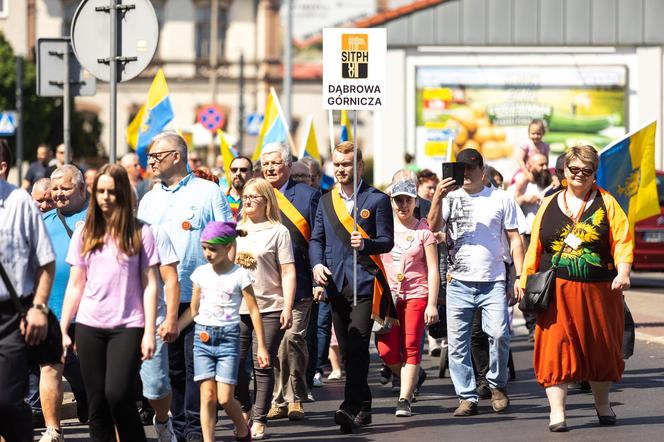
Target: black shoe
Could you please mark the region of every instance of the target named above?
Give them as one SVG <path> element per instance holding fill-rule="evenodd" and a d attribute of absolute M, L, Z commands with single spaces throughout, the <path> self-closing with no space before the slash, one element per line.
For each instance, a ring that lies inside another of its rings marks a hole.
<path fill-rule="evenodd" d="M 40 428 L 44 428 L 46 427 L 43 414 L 41 411 L 32 410 L 32 414 L 33 428 L 37 429 Z"/>
<path fill-rule="evenodd" d="M 558 423 L 549 425 L 549 428 L 548 426 L 550 432 L 566 432 L 570 431 L 566 424 L 566 420 Z"/>
<path fill-rule="evenodd" d="M 381 385 L 385 385 L 390 381 L 392 374 L 391 369 L 386 365 L 384 363 L 379 371 L 380 376 L 379 381 Z"/>
<path fill-rule="evenodd" d="M 336 424 L 340 426 L 340 430 L 344 433 L 351 434 L 353 430 L 359 427 L 359 425 L 355 423 L 354 417 L 350 414 L 344 410 L 338 409 L 335 413 L 334 420 Z"/>
<path fill-rule="evenodd" d="M 359 427 L 370 425 L 372 422 L 372 416 L 371 411 L 365 411 L 361 410 L 357 415 L 354 420 L 355 424 Z"/>
<path fill-rule="evenodd" d="M 589 381 L 582 381 L 578 383 L 578 386 L 579 390 L 586 392 L 590 392 L 592 391 L 591 386 Z"/>
<path fill-rule="evenodd" d="M 481 385 L 480 383 L 476 389 L 476 390 L 480 399 L 490 399 L 492 396 L 491 390 L 487 384 L 483 383 Z"/>
<path fill-rule="evenodd" d="M 425 370 L 420 367 L 416 386 L 415 387 L 413 393 L 416 396 L 418 396 L 420 392 L 421 387 L 426 380 L 427 378 L 427 374 Z"/>
<path fill-rule="evenodd" d="M 439 357 L 441 353 L 441 347 L 435 347 L 435 348 L 431 350 L 430 355 L 432 357 Z"/>
<path fill-rule="evenodd" d="M 150 407 L 146 407 L 141 407 L 139 410 L 139 415 L 141 422 L 143 426 L 149 426 L 153 425 L 153 418 L 155 414 L 154 410 Z"/>
<path fill-rule="evenodd" d="M 411 406 L 408 400 L 404 399 L 399 399 L 397 403 L 396 409 L 395 416 L 400 417 L 408 417 L 412 416 Z"/>
<path fill-rule="evenodd" d="M 596 409 L 596 413 L 599 420 L 599 424 L 602 426 L 612 426 L 616 424 L 617 420 L 615 413 L 612 415 L 607 415 L 603 416 L 599 415 L 599 413 Z"/>
<path fill-rule="evenodd" d="M 76 400 L 76 409 L 77 417 L 80 423 L 84 424 L 88 422 L 88 407 L 87 400 L 85 399 L 83 400 Z"/>

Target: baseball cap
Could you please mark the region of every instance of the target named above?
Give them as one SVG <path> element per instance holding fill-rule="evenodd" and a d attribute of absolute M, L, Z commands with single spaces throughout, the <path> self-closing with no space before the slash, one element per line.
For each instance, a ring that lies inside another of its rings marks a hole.
<path fill-rule="evenodd" d="M 483 159 L 480 153 L 475 149 L 471 148 L 467 148 L 460 151 L 456 156 L 456 161 L 463 163 L 468 166 L 473 168 L 477 167 L 482 168 L 484 164 Z"/>
<path fill-rule="evenodd" d="M 413 181 L 409 180 L 402 180 L 398 181 L 392 185 L 391 196 L 394 197 L 400 195 L 404 195 L 409 196 L 415 198 L 417 197 L 417 192 L 416 185 Z"/>

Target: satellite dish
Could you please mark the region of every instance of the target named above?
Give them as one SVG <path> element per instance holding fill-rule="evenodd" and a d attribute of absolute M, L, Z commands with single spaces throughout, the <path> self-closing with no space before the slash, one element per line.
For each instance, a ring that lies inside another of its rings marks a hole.
<path fill-rule="evenodd" d="M 119 82 L 127 81 L 139 75 L 148 65 L 152 59 L 157 49 L 159 33 L 158 22 L 153 6 L 149 0 L 117 0 L 117 51 L 120 58 L 117 78 Z M 72 44 L 76 56 L 82 66 L 98 79 L 106 82 L 110 82 L 110 62 L 109 64 L 111 35 L 109 0 L 83 0 L 79 5 L 73 17 L 71 30 Z"/>

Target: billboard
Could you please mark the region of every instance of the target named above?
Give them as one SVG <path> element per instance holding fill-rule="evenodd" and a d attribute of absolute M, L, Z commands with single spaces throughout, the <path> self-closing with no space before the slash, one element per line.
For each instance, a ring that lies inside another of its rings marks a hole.
<path fill-rule="evenodd" d="M 533 118 L 545 119 L 548 130 L 543 140 L 551 146 L 550 162 L 554 162 L 556 156 L 571 145 L 591 144 L 601 149 L 626 132 L 627 71 L 625 66 L 449 66 L 420 66 L 416 72 L 416 151 L 418 164 L 437 170 L 450 147 L 456 152 L 463 148 L 473 147 L 481 151 L 486 160 L 504 173 L 512 174 L 517 168 L 513 159 L 514 151 L 528 142 L 527 125 Z"/>

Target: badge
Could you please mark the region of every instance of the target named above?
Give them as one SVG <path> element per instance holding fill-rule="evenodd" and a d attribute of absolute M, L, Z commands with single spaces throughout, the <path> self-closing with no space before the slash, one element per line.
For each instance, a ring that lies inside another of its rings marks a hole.
<path fill-rule="evenodd" d="M 413 236 L 409 234 L 410 235 L 408 235 L 405 237 L 406 241 L 411 242 L 412 242 L 414 238 L 413 237 Z"/>
<path fill-rule="evenodd" d="M 201 342 L 206 343 L 210 340 L 210 337 L 207 332 L 203 331 L 202 330 L 199 334 L 199 339 L 200 337 Z"/>
<path fill-rule="evenodd" d="M 371 214 L 369 210 L 367 209 L 362 209 L 360 212 L 360 217 L 363 219 L 367 219 L 369 218 Z"/>
<path fill-rule="evenodd" d="M 398 282 L 402 282 L 405 278 L 405 275 L 403 273 L 399 272 L 398 274 L 397 272 L 396 278 Z"/>
<path fill-rule="evenodd" d="M 191 224 L 189 221 L 183 221 L 181 225 L 182 229 L 185 230 L 191 230 L 192 225 Z"/>
<path fill-rule="evenodd" d="M 581 245 L 582 244 L 582 240 L 572 233 L 571 233 L 565 238 L 564 243 L 570 247 L 574 250 L 577 250 Z"/>

